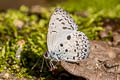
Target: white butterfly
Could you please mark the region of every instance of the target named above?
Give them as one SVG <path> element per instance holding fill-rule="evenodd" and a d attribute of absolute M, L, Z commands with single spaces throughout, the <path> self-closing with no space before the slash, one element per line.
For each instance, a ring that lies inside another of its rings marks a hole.
<path fill-rule="evenodd" d="M 52 60 L 53 61 L 61 61 L 76 62 L 80 61 L 88 57 L 90 50 L 90 46 L 89 41 L 85 34 L 83 32 L 77 31 L 77 26 L 73 19 L 62 9 L 60 8 L 56 8 L 50 19 L 48 31 L 47 38 L 47 43 L 48 51 L 45 55 L 45 58 L 48 58 Z"/>

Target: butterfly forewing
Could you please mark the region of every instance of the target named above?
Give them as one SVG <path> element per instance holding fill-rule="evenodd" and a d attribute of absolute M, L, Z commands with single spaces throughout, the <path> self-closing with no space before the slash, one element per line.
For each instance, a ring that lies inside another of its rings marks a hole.
<path fill-rule="evenodd" d="M 57 40 L 59 36 L 60 37 L 61 34 L 64 34 L 65 31 L 70 30 L 77 30 L 77 26 L 73 19 L 67 14 L 67 12 L 60 8 L 56 8 L 52 15 L 51 16 L 48 29 L 47 41 L 48 51 L 51 50 L 52 50 L 53 46 L 54 48 L 54 44 Z"/>

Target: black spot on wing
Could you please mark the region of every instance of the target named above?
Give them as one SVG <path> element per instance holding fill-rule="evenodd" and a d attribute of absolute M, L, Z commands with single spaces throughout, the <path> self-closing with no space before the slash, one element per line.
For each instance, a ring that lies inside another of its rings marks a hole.
<path fill-rule="evenodd" d="M 74 52 L 76 52 L 76 49 L 74 49 Z"/>
<path fill-rule="evenodd" d="M 70 27 L 74 30 L 73 26 L 71 24 Z"/>
<path fill-rule="evenodd" d="M 61 42 L 60 46 L 63 47 L 63 44 Z"/>
<path fill-rule="evenodd" d="M 68 49 L 65 49 L 65 52 L 68 52 Z"/>
<path fill-rule="evenodd" d="M 70 16 L 68 15 L 66 15 L 66 18 L 70 18 Z"/>
<path fill-rule="evenodd" d="M 56 12 L 58 12 L 57 8 L 55 11 Z"/>
<path fill-rule="evenodd" d="M 52 54 L 55 55 L 55 53 Z"/>
<path fill-rule="evenodd" d="M 83 42 L 86 43 L 86 41 Z"/>
<path fill-rule="evenodd" d="M 64 21 L 63 23 L 62 21 L 61 24 L 65 25 Z"/>
<path fill-rule="evenodd" d="M 75 56 L 73 58 L 75 61 Z"/>
<path fill-rule="evenodd" d="M 77 49 L 79 49 L 78 46 Z"/>
<path fill-rule="evenodd" d="M 77 46 L 79 46 L 78 42 L 76 45 Z"/>
<path fill-rule="evenodd" d="M 69 34 L 67 37 L 67 40 L 70 40 L 71 38 L 71 36 Z"/>
<path fill-rule="evenodd" d="M 78 43 L 78 41 L 75 42 Z"/>
<path fill-rule="evenodd" d="M 71 17 L 70 22 L 74 22 Z"/>
<path fill-rule="evenodd" d="M 59 19 L 59 21 L 62 21 L 62 19 Z"/>
<path fill-rule="evenodd" d="M 85 59 L 85 56 L 82 56 L 82 59 Z"/>
<path fill-rule="evenodd" d="M 65 29 L 71 30 L 71 28 L 65 27 L 62 28 Z"/>
<path fill-rule="evenodd" d="M 87 52 L 87 49 L 84 49 L 85 52 Z"/>
<path fill-rule="evenodd" d="M 63 29 L 67 29 L 67 27 L 63 27 Z"/>
<path fill-rule="evenodd" d="M 64 19 L 67 21 L 67 19 L 65 17 Z"/>
<path fill-rule="evenodd" d="M 78 36 L 82 36 L 80 33 Z"/>
<path fill-rule="evenodd" d="M 79 52 L 77 52 L 77 57 L 79 57 Z"/>
<path fill-rule="evenodd" d="M 56 18 L 56 20 L 59 20 L 59 18 Z"/>
<path fill-rule="evenodd" d="M 73 24 L 72 23 L 68 21 L 69 24 Z"/>
<path fill-rule="evenodd" d="M 52 32 L 56 32 L 57 33 L 56 31 L 52 31 Z"/>
<path fill-rule="evenodd" d="M 85 36 L 83 36 L 83 39 L 85 39 Z"/>
<path fill-rule="evenodd" d="M 54 23 L 51 24 L 54 25 Z"/>

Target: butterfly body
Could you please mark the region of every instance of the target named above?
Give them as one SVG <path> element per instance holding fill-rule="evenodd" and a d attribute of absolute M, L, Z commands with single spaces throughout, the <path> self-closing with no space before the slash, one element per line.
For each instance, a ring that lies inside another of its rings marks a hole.
<path fill-rule="evenodd" d="M 60 8 L 56 8 L 50 19 L 48 31 L 47 38 L 47 45 L 48 49 L 47 56 L 44 57 L 51 59 L 53 61 L 61 61 L 76 62 L 80 61 L 88 57 L 90 50 L 90 46 L 89 41 L 85 34 L 83 32 L 77 31 L 77 26 L 74 21 L 67 13 L 67 12 Z"/>

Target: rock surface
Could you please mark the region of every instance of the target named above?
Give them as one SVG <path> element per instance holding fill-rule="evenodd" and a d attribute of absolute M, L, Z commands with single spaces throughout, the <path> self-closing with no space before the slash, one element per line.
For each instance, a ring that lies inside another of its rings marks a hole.
<path fill-rule="evenodd" d="M 82 77 L 89 80 L 120 80 L 120 74 L 119 76 L 120 70 L 120 48 L 116 47 L 110 47 L 110 44 L 108 42 L 98 41 L 91 41 L 91 51 L 89 57 L 85 60 L 81 61 L 77 64 L 75 63 L 61 62 L 62 67 L 68 72 L 72 74 L 73 75 L 80 77 Z"/>

